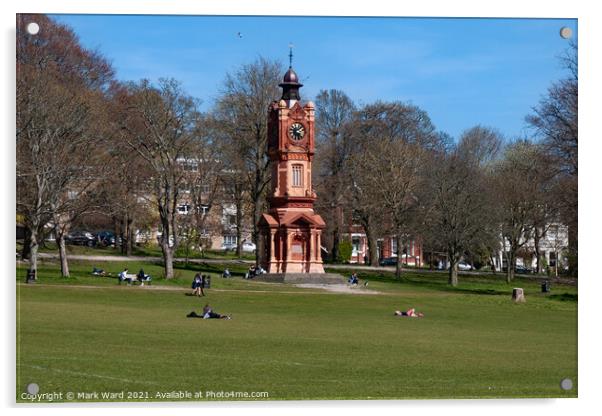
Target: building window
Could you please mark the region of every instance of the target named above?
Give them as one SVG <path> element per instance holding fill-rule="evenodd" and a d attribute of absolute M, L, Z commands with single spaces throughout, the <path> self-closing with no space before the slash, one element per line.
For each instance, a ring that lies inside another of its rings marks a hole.
<path fill-rule="evenodd" d="M 303 185 L 303 166 L 301 165 L 293 165 L 292 168 L 292 186 L 295 187 L 302 187 Z"/>
<path fill-rule="evenodd" d="M 224 243 L 225 245 L 229 245 L 236 246 L 237 244 L 237 239 L 236 235 L 227 235 L 225 236 L 224 237 Z"/>
<path fill-rule="evenodd" d="M 391 238 L 391 256 L 395 257 L 396 255 L 397 257 L 397 238 Z"/>

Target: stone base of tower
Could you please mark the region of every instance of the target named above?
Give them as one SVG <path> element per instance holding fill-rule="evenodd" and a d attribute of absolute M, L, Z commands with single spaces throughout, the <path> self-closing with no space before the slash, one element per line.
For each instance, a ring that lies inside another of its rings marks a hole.
<path fill-rule="evenodd" d="M 269 273 L 277 274 L 290 273 L 312 273 L 316 274 L 321 273 L 325 273 L 323 266 L 321 261 L 310 262 L 298 261 L 288 260 L 290 261 L 282 261 L 275 260 L 266 262 L 264 269 Z"/>
<path fill-rule="evenodd" d="M 345 284 L 345 278 L 340 275 L 332 273 L 268 273 L 259 275 L 252 280 L 275 283 L 291 283 L 298 284 L 303 283 L 326 284 Z"/>

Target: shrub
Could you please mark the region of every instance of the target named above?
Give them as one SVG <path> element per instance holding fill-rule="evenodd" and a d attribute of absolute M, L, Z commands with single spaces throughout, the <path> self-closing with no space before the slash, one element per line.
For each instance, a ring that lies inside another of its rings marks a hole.
<path fill-rule="evenodd" d="M 337 262 L 342 263 L 347 263 L 350 261 L 352 253 L 352 245 L 351 241 L 347 240 L 343 240 L 339 242 L 338 247 L 338 255 Z"/>

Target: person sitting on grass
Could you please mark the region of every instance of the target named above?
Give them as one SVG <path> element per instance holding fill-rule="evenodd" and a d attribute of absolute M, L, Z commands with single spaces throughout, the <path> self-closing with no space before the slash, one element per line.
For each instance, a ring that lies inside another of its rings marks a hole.
<path fill-rule="evenodd" d="M 151 277 L 149 275 L 145 274 L 144 270 L 141 268 L 137 275 L 137 279 L 140 283 L 141 286 L 144 286 L 144 282 L 146 281 L 150 281 L 151 279 Z"/>
<path fill-rule="evenodd" d="M 249 269 L 245 276 L 245 279 L 251 279 L 255 277 L 257 273 L 257 269 L 256 269 L 255 265 L 251 265 Z"/>
<path fill-rule="evenodd" d="M 121 282 L 126 281 L 129 286 L 132 282 L 132 281 L 131 277 L 128 277 L 128 269 L 126 268 L 121 272 L 120 272 L 118 276 L 119 284 L 121 284 Z"/>
<path fill-rule="evenodd" d="M 197 273 L 194 278 L 193 282 L 192 283 L 192 287 L 193 291 L 192 294 L 200 297 L 201 296 L 205 296 L 203 289 L 202 278 L 200 274 L 201 273 Z"/>
<path fill-rule="evenodd" d="M 222 276 L 224 278 L 230 278 L 231 276 L 231 274 L 228 268 L 226 268 L 223 273 Z"/>
<path fill-rule="evenodd" d="M 212 308 L 207 303 L 203 309 L 203 313 L 204 314 L 200 315 L 193 311 L 188 314 L 187 317 L 191 318 L 214 319 L 231 319 L 231 316 L 227 315 L 223 315 L 213 312 Z"/>
<path fill-rule="evenodd" d="M 359 282 L 359 280 L 357 276 L 357 273 L 354 272 L 350 277 L 348 280 L 348 283 L 353 286 L 357 286 Z"/>
<path fill-rule="evenodd" d="M 419 318 L 424 317 L 424 314 L 419 312 L 417 313 L 414 308 L 412 308 L 406 311 L 400 311 L 398 310 L 394 312 L 394 315 L 400 317 L 408 317 Z"/>

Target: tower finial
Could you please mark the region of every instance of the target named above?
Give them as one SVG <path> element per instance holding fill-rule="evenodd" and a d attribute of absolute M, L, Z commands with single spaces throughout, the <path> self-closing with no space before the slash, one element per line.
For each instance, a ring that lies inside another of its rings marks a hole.
<path fill-rule="evenodd" d="M 291 43 L 289 43 L 289 68 L 292 68 L 293 52 L 292 53 L 293 47 L 294 45 Z"/>

